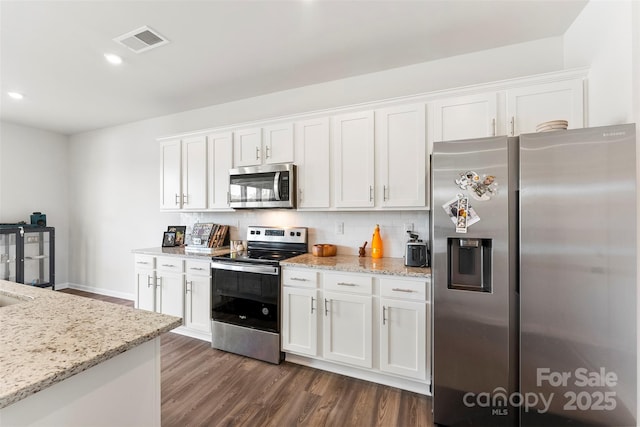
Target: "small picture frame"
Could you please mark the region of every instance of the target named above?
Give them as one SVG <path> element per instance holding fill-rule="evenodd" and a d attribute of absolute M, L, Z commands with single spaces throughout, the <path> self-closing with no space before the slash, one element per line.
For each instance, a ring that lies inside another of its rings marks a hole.
<path fill-rule="evenodd" d="M 169 232 L 174 232 L 176 233 L 175 240 L 175 246 L 181 246 L 185 244 L 185 240 L 186 226 L 169 226 L 167 230 Z"/>
<path fill-rule="evenodd" d="M 176 244 L 176 232 L 172 232 L 166 231 L 168 232 L 164 232 L 162 247 L 174 247 Z"/>

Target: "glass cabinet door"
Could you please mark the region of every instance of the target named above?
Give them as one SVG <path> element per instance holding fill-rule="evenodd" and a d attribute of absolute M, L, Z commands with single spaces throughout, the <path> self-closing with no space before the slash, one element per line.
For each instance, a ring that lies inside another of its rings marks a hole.
<path fill-rule="evenodd" d="M 18 249 L 16 244 L 17 236 L 17 232 L 13 231 L 4 231 L 0 230 L 0 279 L 15 282 L 17 281 L 17 267 Z"/>
<path fill-rule="evenodd" d="M 25 229 L 24 236 L 24 272 L 23 283 L 38 286 L 46 285 L 51 283 L 51 269 L 52 257 L 51 248 L 52 238 L 51 231 L 47 230 L 33 230 Z"/>

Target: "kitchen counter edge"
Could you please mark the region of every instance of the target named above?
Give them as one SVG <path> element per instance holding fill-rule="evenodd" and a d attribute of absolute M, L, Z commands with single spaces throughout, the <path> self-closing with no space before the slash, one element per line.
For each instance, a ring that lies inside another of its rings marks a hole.
<path fill-rule="evenodd" d="M 164 256 L 184 258 L 206 261 L 210 261 L 212 256 L 220 256 L 228 254 L 230 250 L 228 246 L 217 248 L 210 252 L 204 253 L 186 252 L 185 247 L 161 247 L 137 249 L 132 250 L 132 253 L 139 254 L 157 256 Z"/>
<path fill-rule="evenodd" d="M 370 257 L 360 257 L 352 255 L 338 255 L 330 257 L 317 257 L 310 254 L 305 254 L 279 262 L 282 267 L 293 267 L 310 268 L 357 273 L 368 273 L 386 275 L 431 278 L 431 268 L 427 267 L 411 267 L 405 266 L 403 258 L 382 258 L 374 259 Z"/>

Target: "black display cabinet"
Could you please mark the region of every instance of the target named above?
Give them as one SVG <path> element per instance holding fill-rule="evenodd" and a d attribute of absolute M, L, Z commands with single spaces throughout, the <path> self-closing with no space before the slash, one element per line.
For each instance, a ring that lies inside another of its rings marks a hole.
<path fill-rule="evenodd" d="M 0 226 L 0 279 L 26 284 L 43 288 L 50 288 L 55 289 L 55 228 L 23 224 L 5 224 Z"/>

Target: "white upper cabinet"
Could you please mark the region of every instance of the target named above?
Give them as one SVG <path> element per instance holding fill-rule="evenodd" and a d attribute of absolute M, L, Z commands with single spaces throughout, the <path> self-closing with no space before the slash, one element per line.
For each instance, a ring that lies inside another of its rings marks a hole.
<path fill-rule="evenodd" d="M 426 120 L 424 103 L 376 110 L 375 114 L 376 144 L 376 197 L 381 207 L 425 207 L 426 203 L 427 174 L 426 169 L 427 162 L 426 151 Z"/>
<path fill-rule="evenodd" d="M 298 193 L 297 207 L 301 209 L 310 208 L 330 208 L 330 151 L 329 118 L 319 118 L 295 123 L 295 161 L 297 165 Z"/>
<path fill-rule="evenodd" d="M 334 165 L 335 207 L 340 208 L 361 208 L 374 206 L 374 114 L 371 110 L 334 116 L 332 120 L 334 152 Z"/>
<path fill-rule="evenodd" d="M 196 137 L 186 138 L 182 140 L 182 209 L 187 210 L 203 210 L 207 208 L 207 141 L 206 136 L 198 136 Z"/>
<path fill-rule="evenodd" d="M 262 128 L 253 128 L 251 129 L 245 129 L 234 132 L 234 167 L 252 166 L 262 164 Z"/>
<path fill-rule="evenodd" d="M 289 163 L 294 161 L 293 123 L 285 123 L 259 128 L 255 128 L 240 130 L 234 132 L 234 167 L 254 166 L 264 164 Z"/>
<path fill-rule="evenodd" d="M 204 210 L 207 206 L 207 188 L 206 184 L 207 172 L 207 143 L 205 135 L 189 138 L 164 141 L 160 142 L 161 198 L 161 210 Z"/>
<path fill-rule="evenodd" d="M 161 186 L 160 184 L 161 209 L 168 210 L 177 210 L 181 209 L 182 203 L 181 172 L 181 142 L 178 138 L 177 140 L 164 141 L 160 143 L 160 172 Z"/>
<path fill-rule="evenodd" d="M 584 110 L 583 79 L 572 79 L 555 82 L 531 85 L 507 90 L 507 97 L 508 135 L 512 136 L 524 133 L 531 133 L 536 132 L 536 126 L 541 123 L 553 120 L 567 120 L 569 129 L 584 127 Z"/>
<path fill-rule="evenodd" d="M 229 203 L 229 171 L 233 166 L 233 133 L 230 132 L 208 135 L 208 161 L 209 165 L 208 174 L 208 208 L 212 210 L 230 210 Z"/>
<path fill-rule="evenodd" d="M 264 147 L 264 154 L 263 163 L 267 164 L 290 163 L 294 161 L 294 149 L 293 126 L 292 122 L 282 124 L 272 125 L 263 128 L 264 139 L 263 143 Z"/>
<path fill-rule="evenodd" d="M 473 95 L 449 98 L 438 100 L 430 104 L 433 120 L 433 141 L 445 141 L 485 137 L 497 135 L 499 125 L 498 120 L 497 102 L 498 94 L 494 92 Z"/>

